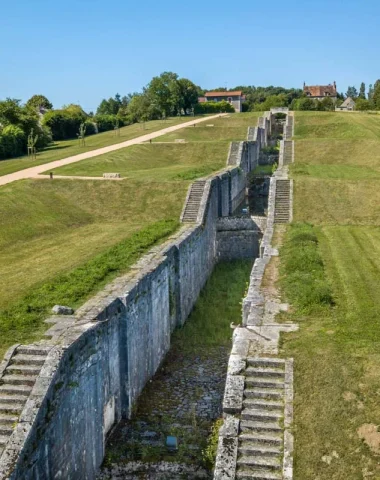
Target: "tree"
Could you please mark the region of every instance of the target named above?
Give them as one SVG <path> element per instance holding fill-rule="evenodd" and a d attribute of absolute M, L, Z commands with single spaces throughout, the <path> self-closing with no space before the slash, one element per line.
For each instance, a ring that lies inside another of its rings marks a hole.
<path fill-rule="evenodd" d="M 163 72 L 160 76 L 154 77 L 148 85 L 147 88 L 150 97 L 152 101 L 165 116 L 169 116 L 175 114 L 179 107 L 180 103 L 180 88 L 178 82 L 178 74 L 171 72 Z"/>
<path fill-rule="evenodd" d="M 373 98 L 374 88 L 372 84 L 369 85 L 368 94 L 368 100 L 371 102 Z"/>
<path fill-rule="evenodd" d="M 364 99 L 366 98 L 365 88 L 365 84 L 363 81 L 360 86 L 359 97 L 359 98 Z"/>
<path fill-rule="evenodd" d="M 182 78 L 178 80 L 180 99 L 180 106 L 184 111 L 186 115 L 186 110 L 189 110 L 195 106 L 198 102 L 198 92 L 199 88 L 194 83 L 189 80 L 185 78 Z"/>
<path fill-rule="evenodd" d="M 349 86 L 346 93 L 346 97 L 350 97 L 354 99 L 355 99 L 359 96 L 358 95 L 356 87 L 352 86 Z"/>
<path fill-rule="evenodd" d="M 97 109 L 97 115 L 116 115 L 123 104 L 120 94 L 117 93 L 114 98 L 110 97 L 108 100 L 104 99 L 101 102 Z"/>
<path fill-rule="evenodd" d="M 264 102 L 256 104 L 254 107 L 255 111 L 265 111 L 269 110 L 273 107 L 284 107 L 288 105 L 287 95 L 283 94 L 278 94 L 280 95 L 272 95 L 267 97 Z"/>
<path fill-rule="evenodd" d="M 371 110 L 371 102 L 368 100 L 364 98 L 359 97 L 356 101 L 355 104 L 355 109 L 359 111 Z"/>
<path fill-rule="evenodd" d="M 374 86 L 374 91 L 372 101 L 373 99 L 374 108 L 378 110 L 380 110 L 380 80 L 377 80 Z"/>
<path fill-rule="evenodd" d="M 48 109 L 49 110 L 53 108 L 53 106 L 51 102 L 43 95 L 33 95 L 26 103 L 27 106 L 39 109 L 40 108 Z"/>

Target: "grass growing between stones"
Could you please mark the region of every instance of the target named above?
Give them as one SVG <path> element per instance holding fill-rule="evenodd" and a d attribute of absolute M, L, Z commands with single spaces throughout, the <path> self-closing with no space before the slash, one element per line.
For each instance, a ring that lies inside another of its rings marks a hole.
<path fill-rule="evenodd" d="M 37 159 L 30 159 L 26 156 L 13 159 L 5 160 L 0 160 L 0 176 L 12 173 L 27 168 L 43 164 L 107 146 L 122 142 L 175 125 L 192 120 L 190 117 L 176 117 L 163 120 L 157 120 L 146 122 L 143 124 L 135 124 L 120 128 L 120 136 L 115 136 L 114 131 L 104 132 L 86 137 L 86 146 L 80 147 L 77 139 L 61 141 L 57 141 L 42 151 L 37 153 Z"/>
<path fill-rule="evenodd" d="M 184 326 L 173 333 L 171 348 L 165 359 L 161 368 L 147 385 L 140 397 L 131 421 L 126 421 L 119 424 L 108 443 L 106 453 L 105 465 L 124 464 L 134 461 L 153 462 L 165 461 L 193 464 L 195 469 L 202 465 L 211 473 L 215 455 L 216 431 L 220 425 L 221 409 L 229 353 L 231 346 L 232 330 L 229 323 L 239 324 L 241 320 L 241 305 L 252 265 L 251 261 L 222 262 L 217 265 L 201 293 L 193 311 Z M 176 454 L 169 454 L 165 447 L 165 439 L 168 434 L 178 437 L 179 449 Z"/>
<path fill-rule="evenodd" d="M 363 114 L 346 115 L 336 114 L 296 114 L 296 134 L 305 139 L 296 141 L 296 163 L 293 167 L 295 220 L 314 224 L 299 223 L 289 227 L 281 251 L 281 284 L 283 296 L 292 306 L 291 311 L 281 316 L 300 324 L 300 331 L 282 336 L 282 354 L 287 357 L 294 357 L 295 379 L 294 428 L 295 440 L 295 480 L 349 480 L 380 479 L 380 434 L 377 427 L 380 423 L 380 235 L 379 186 L 377 156 L 361 158 L 357 150 L 344 147 L 346 161 L 341 157 L 339 138 L 346 136 L 352 144 L 362 138 L 372 139 L 373 144 L 379 144 L 375 130 L 380 124 L 380 117 Z M 300 152 L 307 149 L 306 143 L 311 146 L 313 156 L 300 156 Z M 375 173 L 367 180 L 368 171 Z M 300 148 L 298 142 L 306 142 Z"/>

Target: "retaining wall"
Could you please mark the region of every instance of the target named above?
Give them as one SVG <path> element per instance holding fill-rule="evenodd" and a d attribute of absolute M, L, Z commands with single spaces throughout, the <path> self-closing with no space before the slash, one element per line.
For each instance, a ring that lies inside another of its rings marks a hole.
<path fill-rule="evenodd" d="M 270 121 L 266 117 L 251 135 L 257 139 L 232 145 L 226 170 L 206 181 L 196 224 L 185 227 L 161 246 L 153 249 L 134 266 L 128 274 L 114 281 L 77 311 L 75 316 L 49 319 L 50 323 L 57 322 L 47 333 L 52 338 L 42 344 L 52 346 L 18 422 L 0 460 L 0 478 L 21 479 L 93 479 L 103 460 L 107 433 L 123 417 L 130 416 L 133 407 L 144 386 L 155 373 L 170 347 L 170 336 L 175 327 L 185 322 L 217 260 L 225 255 L 218 256 L 218 246 L 221 252 L 227 251 L 221 239 L 222 231 L 217 232 L 218 218 L 230 215 L 245 195 L 246 174 L 256 166 L 260 148 L 265 144 L 270 128 Z"/>

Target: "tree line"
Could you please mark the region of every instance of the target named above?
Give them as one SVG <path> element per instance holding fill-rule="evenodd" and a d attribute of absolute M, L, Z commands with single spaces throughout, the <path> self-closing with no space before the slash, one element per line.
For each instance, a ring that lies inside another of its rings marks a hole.
<path fill-rule="evenodd" d="M 8 98 L 0 103 L 0 159 L 15 157 L 27 152 L 27 138 L 32 134 L 36 141 L 36 149 L 42 149 L 53 141 L 74 138 L 84 131 L 88 135 L 110 130 L 134 123 L 166 118 L 171 116 L 235 111 L 227 101 L 198 103 L 198 98 L 203 96 L 207 91 L 196 85 L 187 78 L 181 78 L 174 72 L 164 72 L 160 75 L 154 77 L 140 92 L 130 93 L 123 96 L 119 94 L 101 101 L 95 112 L 85 112 L 80 105 L 71 104 L 55 110 L 52 104 L 44 95 L 34 95 L 23 105 L 20 100 Z M 359 91 L 353 86 L 348 87 L 346 94 L 339 94 L 336 104 L 328 96 L 321 101 L 311 99 L 305 96 L 302 89 L 276 87 L 244 86 L 240 85 L 230 89 L 219 87 L 211 91 L 241 91 L 245 97 L 243 104 L 243 111 L 266 111 L 273 107 L 288 107 L 293 110 L 332 110 L 344 101 L 344 97 L 351 97 L 356 101 L 356 110 L 380 110 L 380 79 L 370 86 L 367 93 L 364 81 L 360 86 Z"/>

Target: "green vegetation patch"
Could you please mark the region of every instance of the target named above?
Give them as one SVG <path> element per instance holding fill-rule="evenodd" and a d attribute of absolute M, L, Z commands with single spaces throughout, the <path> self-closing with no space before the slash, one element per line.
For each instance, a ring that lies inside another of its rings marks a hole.
<path fill-rule="evenodd" d="M 56 175 L 95 176 L 101 177 L 106 172 L 116 172 L 129 179 L 151 180 L 166 182 L 174 179 L 191 180 L 199 176 L 203 176 L 225 167 L 227 159 L 229 143 L 225 141 L 214 143 L 180 144 L 146 144 L 136 145 L 66 166 L 53 170 Z"/>
<path fill-rule="evenodd" d="M 141 255 L 158 242 L 173 232 L 178 226 L 178 222 L 167 220 L 154 223 L 133 234 L 128 238 L 104 252 L 96 256 L 81 266 L 40 285 L 19 301 L 10 305 L 9 309 L 0 310 L 0 324 L 1 344 L 31 341 L 40 335 L 43 329 L 43 321 L 56 303 L 76 307 L 82 303 L 97 290 L 119 274 L 123 272 L 138 259 Z"/>
<path fill-rule="evenodd" d="M 284 244 L 281 250 L 281 284 L 284 290 L 286 296 L 290 301 L 292 305 L 296 305 L 300 309 L 307 311 L 317 306 L 324 305 L 332 305 L 333 301 L 331 288 L 325 277 L 324 266 L 321 256 L 318 249 L 318 239 L 313 226 L 306 224 L 292 224 L 288 230 Z"/>

